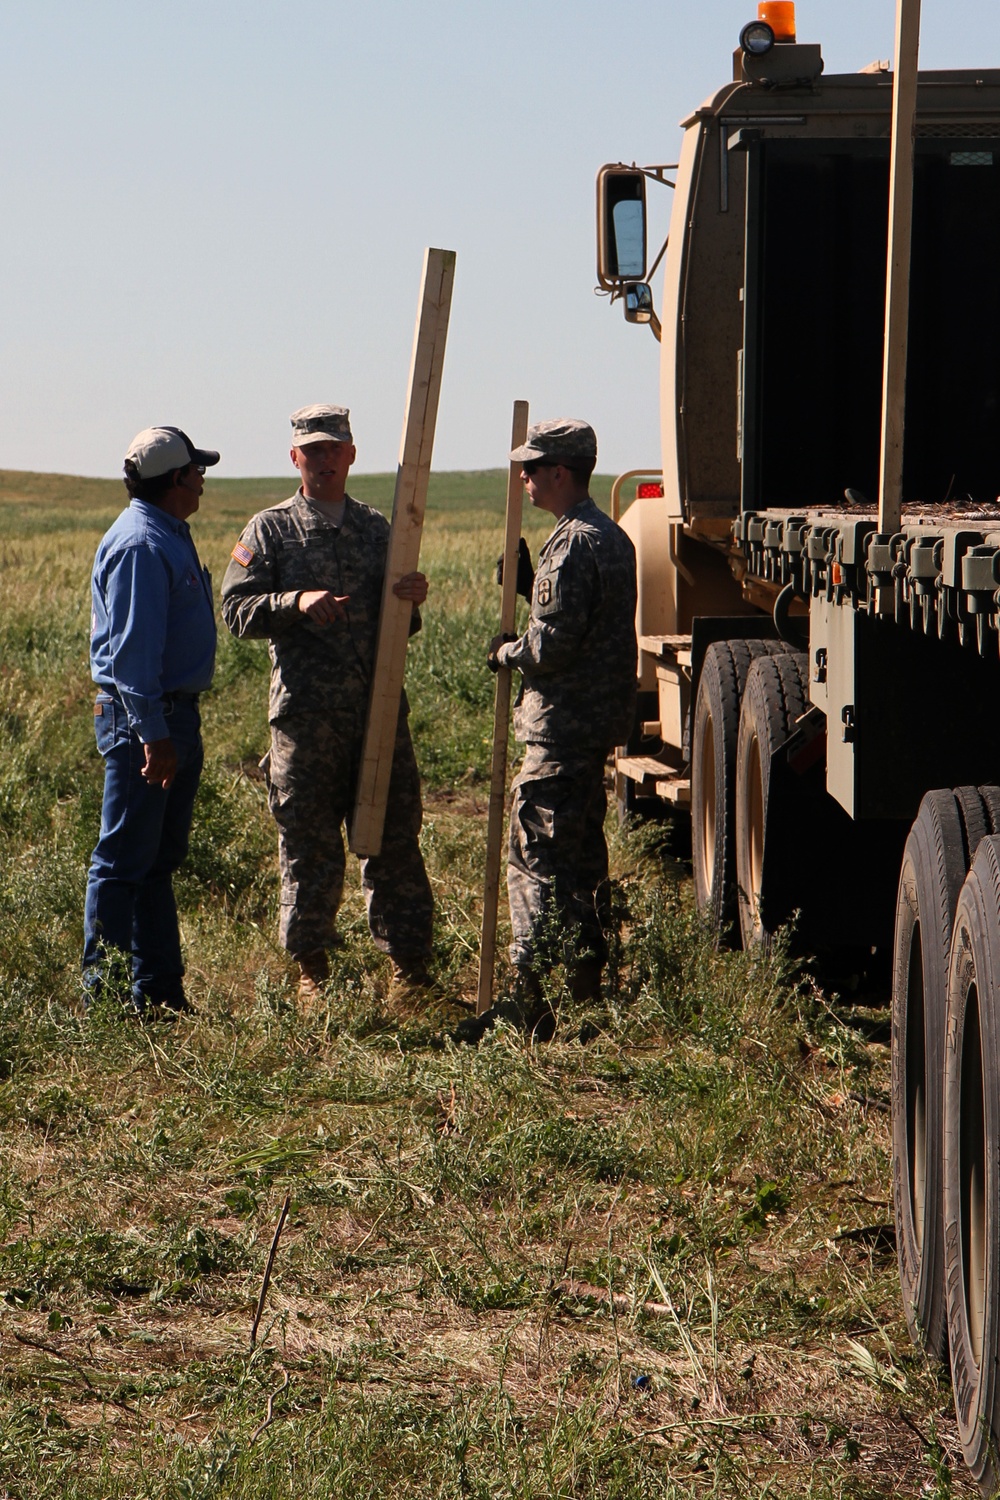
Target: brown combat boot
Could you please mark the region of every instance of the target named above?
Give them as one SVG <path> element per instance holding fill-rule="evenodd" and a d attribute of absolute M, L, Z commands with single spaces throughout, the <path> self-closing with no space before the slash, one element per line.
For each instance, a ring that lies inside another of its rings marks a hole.
<path fill-rule="evenodd" d="M 534 1043 L 551 1041 L 555 1035 L 557 1023 L 554 1009 L 546 998 L 539 977 L 529 968 L 517 968 L 512 996 L 499 999 L 484 1013 L 462 1021 L 452 1034 L 452 1039 L 457 1043 L 476 1045 L 499 1021 L 503 1021 L 521 1031 Z"/>
<path fill-rule="evenodd" d="M 473 1010 L 471 1003 L 453 994 L 446 992 L 439 981 L 433 977 L 424 957 L 392 956 L 393 976 L 386 999 L 386 1010 L 400 1019 L 419 1019 L 432 1023 L 451 1024 L 457 1018 Z"/>
<path fill-rule="evenodd" d="M 298 988 L 298 999 L 300 1004 L 307 1011 L 319 1004 L 323 984 L 328 980 L 330 974 L 328 957 L 324 950 L 317 950 L 311 953 L 299 956 L 297 960 L 300 972 Z"/>
<path fill-rule="evenodd" d="M 392 956 L 393 973 L 386 999 L 386 1007 L 391 1013 L 402 1016 L 414 1015 L 425 1009 L 431 1000 L 436 997 L 436 989 L 425 958 L 405 956 Z"/>

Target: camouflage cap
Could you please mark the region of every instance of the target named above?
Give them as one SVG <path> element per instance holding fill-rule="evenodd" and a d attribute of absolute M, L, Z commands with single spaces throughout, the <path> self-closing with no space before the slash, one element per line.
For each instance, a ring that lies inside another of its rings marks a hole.
<path fill-rule="evenodd" d="M 596 460 L 597 452 L 596 434 L 590 425 L 578 419 L 557 419 L 532 425 L 528 430 L 525 444 L 513 450 L 509 455 L 512 462 L 527 462 L 539 460 L 570 464 L 574 462 Z"/>
<path fill-rule="evenodd" d="M 353 441 L 349 418 L 349 409 L 343 407 L 323 404 L 318 404 L 302 408 L 291 414 L 292 436 L 293 446 L 300 447 L 314 442 L 327 441 L 349 443 Z"/>

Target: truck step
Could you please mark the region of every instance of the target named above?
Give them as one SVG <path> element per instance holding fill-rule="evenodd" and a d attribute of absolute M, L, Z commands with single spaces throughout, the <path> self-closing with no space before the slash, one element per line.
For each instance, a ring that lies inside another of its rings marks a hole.
<path fill-rule="evenodd" d="M 655 658 L 679 665 L 690 665 L 692 644 L 691 635 L 640 635 L 639 642 L 642 652 Z"/>
<path fill-rule="evenodd" d="M 689 777 L 665 765 L 654 757 L 644 756 L 627 756 L 616 759 L 616 769 L 620 774 L 637 783 L 644 794 L 657 796 L 676 805 L 690 805 L 690 781 Z"/>

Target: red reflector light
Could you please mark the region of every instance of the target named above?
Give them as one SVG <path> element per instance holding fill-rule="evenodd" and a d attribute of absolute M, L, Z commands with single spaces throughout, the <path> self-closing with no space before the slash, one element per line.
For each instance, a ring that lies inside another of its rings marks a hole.
<path fill-rule="evenodd" d="M 645 498 L 662 497 L 664 493 L 663 484 L 655 482 L 645 482 L 637 484 L 636 494 L 636 498 Z"/>
<path fill-rule="evenodd" d="M 842 566 L 838 563 L 834 562 L 832 565 L 832 581 L 834 585 L 840 585 L 844 582 Z"/>

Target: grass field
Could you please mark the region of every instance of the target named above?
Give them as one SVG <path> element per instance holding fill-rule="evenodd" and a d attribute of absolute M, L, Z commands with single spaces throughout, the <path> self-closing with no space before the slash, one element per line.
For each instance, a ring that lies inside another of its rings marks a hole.
<path fill-rule="evenodd" d="M 431 1024 L 386 1015 L 387 965 L 369 945 L 359 893 L 352 885 L 327 1004 L 307 1019 L 296 1016 L 292 972 L 276 944 L 275 841 L 255 765 L 266 746 L 266 652 L 222 634 L 216 687 L 203 706 L 207 759 L 190 860 L 177 883 L 195 1018 L 147 1027 L 83 1009 L 77 971 L 85 872 L 100 817 L 101 767 L 93 743 L 87 652 L 89 571 L 96 543 L 124 496 L 113 482 L 3 472 L 0 496 L 0 1495 L 14 1500 L 278 1500 L 529 1497 L 938 1497 L 972 1494 L 955 1461 L 949 1387 L 910 1348 L 900 1308 L 890 1221 L 887 1013 L 843 1006 L 772 960 L 713 952 L 693 913 L 688 881 L 663 826 L 612 834 L 620 929 L 603 1004 L 585 1011 L 565 1003 L 557 1040 L 537 1050 L 503 1029 L 476 1051 L 454 1049 Z M 502 473 L 435 476 L 422 556 L 433 590 L 407 668 L 414 732 L 426 786 L 425 852 L 437 900 L 436 967 L 457 994 L 474 993 L 493 690 L 481 658 L 499 611 L 491 574 L 502 531 Z M 247 515 L 294 488 L 288 480 L 211 481 L 192 529 L 217 581 Z M 249 1336 L 271 1238 L 286 1192 L 292 1197 L 255 1348 Z M 361 498 L 388 505 L 391 479 L 362 475 L 351 488 Z M 533 553 L 547 527 L 525 518 Z"/>

